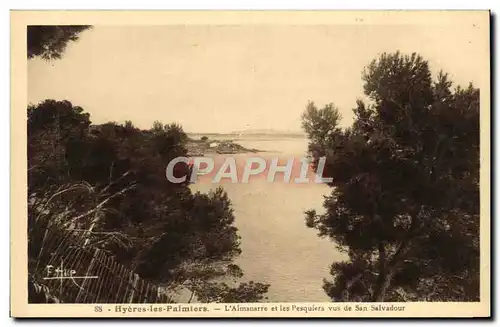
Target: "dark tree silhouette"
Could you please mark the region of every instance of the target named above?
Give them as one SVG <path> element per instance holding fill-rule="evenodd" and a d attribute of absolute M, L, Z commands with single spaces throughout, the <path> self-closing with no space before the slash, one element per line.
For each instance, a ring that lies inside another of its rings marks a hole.
<path fill-rule="evenodd" d="M 46 60 L 60 59 L 62 56 L 69 42 L 77 41 L 81 33 L 86 30 L 91 28 L 91 26 L 85 25 L 78 25 L 56 26 L 44 25 L 36 26 L 27 26 L 27 55 L 29 60 L 35 57 L 39 57 Z"/>
<path fill-rule="evenodd" d="M 370 100 L 368 104 L 358 100 L 352 127 L 345 129 L 338 128 L 339 114 L 332 104 L 320 110 L 311 102 L 303 116 L 303 126 L 310 139 L 309 151 L 316 165 L 319 157 L 326 156 L 325 177 L 331 177 L 332 194 L 323 202 L 327 213 L 321 214 L 309 210 L 306 214 L 307 225 L 318 230 L 320 236 L 327 237 L 334 241 L 339 249 L 349 255 L 350 261 L 334 263 L 331 268 L 334 281 L 325 281 L 324 289 L 334 301 L 477 301 L 479 297 L 479 90 L 470 85 L 465 89 L 458 87 L 451 89 L 452 82 L 441 72 L 433 82 L 427 61 L 416 54 L 408 55 L 394 53 L 382 55 L 364 70 L 364 91 Z"/>
<path fill-rule="evenodd" d="M 201 301 L 222 301 L 232 298 L 253 300 L 262 298 L 269 285 L 258 283 L 237 283 L 243 274 L 233 262 L 241 252 L 238 231 L 234 224 L 234 216 L 231 203 L 225 191 L 218 189 L 207 194 L 190 192 L 188 182 L 176 184 L 166 178 L 165 169 L 172 158 L 188 155 L 185 146 L 188 139 L 180 125 L 156 122 L 151 130 L 141 130 L 134 127 L 132 121 L 121 125 L 113 122 L 100 125 L 90 125 L 90 116 L 81 109 L 67 101 L 48 100 L 28 108 L 28 208 L 30 229 L 44 227 L 39 222 L 56 224 L 66 228 L 72 226 L 80 230 L 93 231 L 88 237 L 89 245 L 98 244 L 101 249 L 110 253 L 121 263 L 136 271 L 141 277 L 167 285 L 174 289 L 182 286 L 188 288 Z M 181 165 L 173 174 L 190 175 L 190 170 L 187 165 Z M 30 242 L 30 251 L 36 252 L 36 239 Z M 226 284 L 228 278 L 233 282 Z"/>

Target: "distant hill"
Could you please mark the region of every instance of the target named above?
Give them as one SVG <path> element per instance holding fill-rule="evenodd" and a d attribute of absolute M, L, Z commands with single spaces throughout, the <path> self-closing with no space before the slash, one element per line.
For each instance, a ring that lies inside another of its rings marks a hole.
<path fill-rule="evenodd" d="M 200 132 L 192 133 L 186 133 L 191 137 L 195 139 L 200 138 L 203 136 L 207 136 L 211 139 L 224 138 L 237 139 L 241 137 L 258 137 L 260 138 L 265 137 L 274 138 L 278 137 L 291 138 L 305 138 L 306 134 L 299 131 L 282 131 L 270 129 L 254 129 L 250 130 L 233 131 L 229 133 L 213 133 L 215 132 L 207 133 L 198 133 Z"/>
<path fill-rule="evenodd" d="M 234 131 L 228 134 L 235 135 L 259 135 L 278 136 L 305 136 L 305 134 L 299 131 L 283 131 L 271 129 L 250 129 L 248 130 Z"/>

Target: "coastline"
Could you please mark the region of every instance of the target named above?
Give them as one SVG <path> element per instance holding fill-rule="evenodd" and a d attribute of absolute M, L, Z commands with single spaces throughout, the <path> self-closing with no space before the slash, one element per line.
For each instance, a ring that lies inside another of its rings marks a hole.
<path fill-rule="evenodd" d="M 232 140 L 211 140 L 207 139 L 203 140 L 196 140 L 190 139 L 186 145 L 188 152 L 188 156 L 203 156 L 207 154 L 233 154 L 250 153 L 254 153 L 265 152 L 265 151 L 253 148 L 247 148 L 237 143 Z"/>

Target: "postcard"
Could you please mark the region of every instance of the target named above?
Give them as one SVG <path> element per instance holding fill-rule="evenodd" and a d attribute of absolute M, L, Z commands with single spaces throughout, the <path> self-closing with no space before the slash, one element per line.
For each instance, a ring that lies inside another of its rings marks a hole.
<path fill-rule="evenodd" d="M 11 11 L 11 317 L 21 317 L 302 318 L 491 317 L 490 214 L 490 11 L 396 11 Z"/>

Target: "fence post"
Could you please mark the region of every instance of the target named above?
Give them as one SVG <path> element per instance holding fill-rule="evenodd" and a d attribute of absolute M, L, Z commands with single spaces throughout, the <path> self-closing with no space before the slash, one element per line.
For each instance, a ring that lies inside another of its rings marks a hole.
<path fill-rule="evenodd" d="M 93 267 L 99 252 L 99 249 L 96 248 L 93 256 L 86 273 L 85 276 L 90 276 L 90 273 Z M 84 286 L 86 286 L 88 279 L 84 279 L 84 280 L 80 289 L 75 300 L 75 303 L 79 303 L 80 297 L 82 293 L 85 289 L 84 290 Z M 86 250 L 81 250 L 84 251 Z"/>
<path fill-rule="evenodd" d="M 132 303 L 133 301 L 134 296 L 137 286 L 137 284 L 139 279 L 139 275 L 136 273 L 133 274 L 132 290 L 129 297 L 128 302 L 128 303 Z"/>

